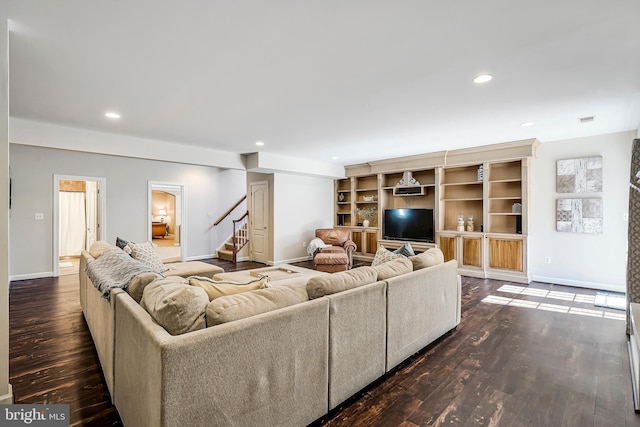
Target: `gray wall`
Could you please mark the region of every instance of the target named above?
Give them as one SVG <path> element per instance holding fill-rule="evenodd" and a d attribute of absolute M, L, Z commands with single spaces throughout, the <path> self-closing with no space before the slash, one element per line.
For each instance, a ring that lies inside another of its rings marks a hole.
<path fill-rule="evenodd" d="M 134 241 L 147 241 L 148 181 L 158 181 L 185 185 L 186 214 L 185 218 L 187 259 L 210 257 L 231 234 L 231 229 L 224 223 L 212 230 L 208 229 L 220 216 L 246 193 L 246 175 L 244 171 L 123 157 L 11 144 L 10 149 L 10 162 L 13 174 L 13 204 L 10 221 L 10 274 L 13 279 L 48 276 L 53 270 L 53 174 L 106 178 L 106 207 L 105 236 L 107 241 L 114 243 L 117 236 Z M 45 214 L 44 221 L 35 221 L 36 212 Z"/>

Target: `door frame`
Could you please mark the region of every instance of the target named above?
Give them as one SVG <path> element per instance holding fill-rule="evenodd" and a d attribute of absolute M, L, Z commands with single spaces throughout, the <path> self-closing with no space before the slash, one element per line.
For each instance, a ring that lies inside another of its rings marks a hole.
<path fill-rule="evenodd" d="M 186 187 L 184 184 L 171 182 L 153 181 L 149 180 L 148 183 L 148 194 L 147 225 L 148 241 L 152 241 L 152 218 L 153 214 L 152 209 L 152 192 L 155 188 L 161 190 L 163 187 L 168 189 L 175 188 L 179 188 L 181 197 L 180 198 L 181 219 L 179 239 L 180 245 L 180 257 L 181 261 L 186 261 L 187 240 L 186 237 L 187 224 L 186 205 Z"/>
<path fill-rule="evenodd" d="M 59 229 L 60 225 L 59 212 L 59 185 L 61 180 L 89 181 L 98 182 L 99 206 L 98 212 L 99 214 L 99 223 L 98 232 L 96 236 L 96 240 L 104 240 L 106 233 L 106 178 L 102 177 L 95 177 L 59 174 L 53 174 L 53 241 L 52 243 L 53 247 L 53 277 L 59 277 Z"/>

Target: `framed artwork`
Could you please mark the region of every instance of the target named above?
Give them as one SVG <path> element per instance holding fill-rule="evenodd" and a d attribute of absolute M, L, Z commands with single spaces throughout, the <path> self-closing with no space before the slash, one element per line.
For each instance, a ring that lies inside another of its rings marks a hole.
<path fill-rule="evenodd" d="M 602 176 L 603 168 L 602 156 L 589 157 L 563 160 L 557 160 L 557 193 L 563 193 L 602 192 L 603 182 Z"/>
<path fill-rule="evenodd" d="M 566 232 L 596 234 L 601 234 L 603 231 L 603 207 L 601 198 L 561 198 L 557 200 L 557 209 L 556 213 L 557 223 L 557 232 Z"/>

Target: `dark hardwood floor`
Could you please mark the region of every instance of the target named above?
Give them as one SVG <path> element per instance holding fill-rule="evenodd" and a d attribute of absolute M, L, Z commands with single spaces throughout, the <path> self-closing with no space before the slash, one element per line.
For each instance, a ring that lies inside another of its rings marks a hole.
<path fill-rule="evenodd" d="M 513 283 L 463 277 L 462 320 L 457 329 L 416 355 L 389 375 L 315 424 L 330 426 L 404 426 L 452 425 L 471 426 L 621 426 L 640 425 L 640 415 L 634 414 L 626 342 L 624 312 L 594 307 L 592 301 L 595 291 L 536 283 L 526 286 Z M 10 294 L 10 378 L 17 403 L 65 403 L 70 405 L 71 425 L 122 425 L 117 412 L 111 404 L 98 361 L 78 300 L 78 280 L 76 276 L 12 282 Z M 258 263 L 208 260 L 229 271 L 261 267 Z M 309 261 L 299 266 L 312 267 Z"/>

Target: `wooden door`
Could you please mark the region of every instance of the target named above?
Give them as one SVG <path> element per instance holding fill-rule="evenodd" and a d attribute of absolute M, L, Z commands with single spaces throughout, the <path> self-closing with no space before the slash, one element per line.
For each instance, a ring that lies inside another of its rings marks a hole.
<path fill-rule="evenodd" d="M 512 270 L 521 272 L 524 271 L 523 254 L 523 239 L 509 239 L 489 237 L 489 268 Z"/>
<path fill-rule="evenodd" d="M 439 247 L 443 253 L 445 262 L 453 259 L 457 259 L 457 247 L 456 242 L 457 236 L 451 236 L 439 235 Z"/>
<path fill-rule="evenodd" d="M 264 263 L 266 264 L 268 260 L 269 222 L 269 203 L 268 182 L 257 182 L 250 185 L 251 192 L 250 193 L 251 210 L 250 215 L 250 237 L 251 257 L 253 261 Z"/>
<path fill-rule="evenodd" d="M 467 267 L 473 267 L 482 268 L 482 261 L 483 257 L 482 255 L 483 239 L 481 236 L 477 236 L 472 237 L 468 236 L 462 236 L 462 266 Z"/>

